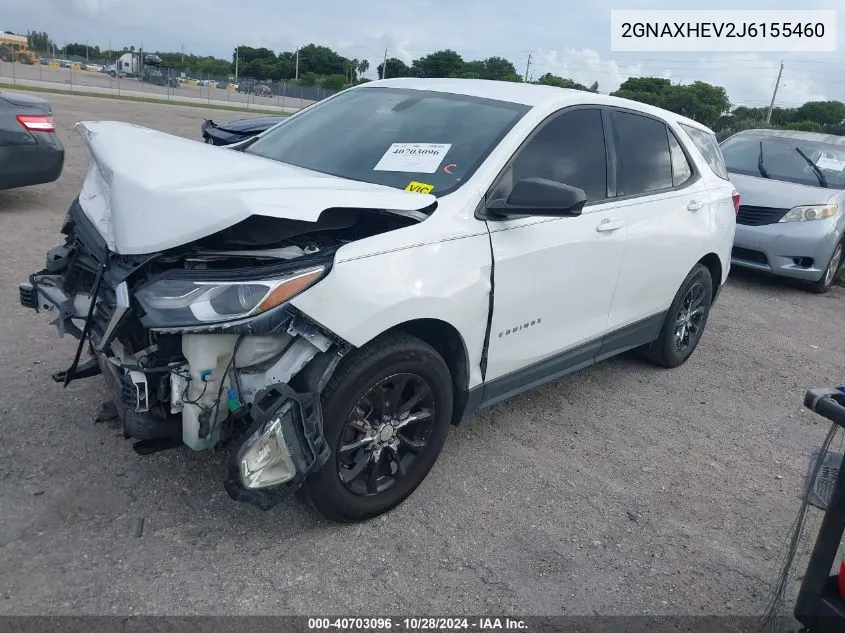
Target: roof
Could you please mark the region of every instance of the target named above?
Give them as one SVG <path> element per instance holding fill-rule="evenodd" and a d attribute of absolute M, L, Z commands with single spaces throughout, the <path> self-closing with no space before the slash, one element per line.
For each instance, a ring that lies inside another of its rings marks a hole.
<path fill-rule="evenodd" d="M 28 41 L 27 36 L 21 36 L 6 32 L 2 32 L 0 35 L 0 44 L 9 44 L 26 45 Z"/>
<path fill-rule="evenodd" d="M 785 138 L 790 138 L 798 140 L 818 142 L 835 145 L 841 145 L 845 146 L 845 136 L 831 134 L 792 130 L 764 129 L 749 129 L 738 132 L 737 135 L 743 134 L 747 135 L 766 136 Z"/>
<path fill-rule="evenodd" d="M 443 92 L 504 101 L 526 105 L 532 107 L 561 107 L 580 104 L 613 105 L 640 111 L 709 131 L 708 127 L 691 119 L 667 110 L 632 100 L 579 90 L 529 83 L 474 79 L 440 78 L 392 78 L 392 79 L 372 81 L 360 85 L 359 88 L 385 87 Z"/>

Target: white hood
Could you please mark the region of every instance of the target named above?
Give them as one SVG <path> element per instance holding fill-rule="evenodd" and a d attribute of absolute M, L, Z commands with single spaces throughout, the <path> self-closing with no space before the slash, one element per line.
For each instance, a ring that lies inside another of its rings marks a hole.
<path fill-rule="evenodd" d="M 229 227 L 253 215 L 258 215 L 310 222 L 316 222 L 323 211 L 330 208 L 372 208 L 403 212 L 420 211 L 436 201 L 433 195 L 408 192 L 380 185 L 351 181 L 122 122 L 77 122 L 77 129 L 87 145 L 89 156 L 88 172 L 79 197 L 83 211 L 102 234 L 111 250 L 120 254 L 146 254 L 186 244 Z"/>

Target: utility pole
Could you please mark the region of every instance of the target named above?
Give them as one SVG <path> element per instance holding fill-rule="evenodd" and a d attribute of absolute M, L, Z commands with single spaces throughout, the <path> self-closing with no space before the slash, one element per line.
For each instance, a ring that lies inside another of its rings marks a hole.
<path fill-rule="evenodd" d="M 184 43 L 182 43 L 181 46 L 181 62 L 184 63 Z"/>
<path fill-rule="evenodd" d="M 89 50 L 88 41 L 87 39 L 86 42 L 86 62 L 90 61 L 89 60 L 89 53 L 88 48 Z"/>
<path fill-rule="evenodd" d="M 525 82 L 528 82 L 529 71 L 531 65 L 532 55 L 533 54 L 529 53 L 527 61 L 524 79 Z"/>
<path fill-rule="evenodd" d="M 386 79 L 387 61 L 388 50 L 389 49 L 385 48 L 383 66 L 381 79 Z"/>
<path fill-rule="evenodd" d="M 298 82 L 299 76 L 299 46 L 296 51 L 295 73 L 295 78 Z"/>
<path fill-rule="evenodd" d="M 235 83 L 239 82 L 238 81 L 239 67 L 239 47 L 236 47 L 235 52 Z"/>
<path fill-rule="evenodd" d="M 783 70 L 783 62 L 781 59 L 780 68 L 778 74 L 771 101 L 768 111 L 766 119 L 766 123 L 769 124 L 770 122 L 774 105 Z"/>

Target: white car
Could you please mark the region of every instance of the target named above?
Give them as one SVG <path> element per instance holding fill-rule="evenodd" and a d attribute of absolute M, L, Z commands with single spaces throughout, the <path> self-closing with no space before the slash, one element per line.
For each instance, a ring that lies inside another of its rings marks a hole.
<path fill-rule="evenodd" d="M 727 178 L 714 134 L 699 123 L 647 105 L 586 92 L 517 83 L 448 79 L 389 79 L 356 86 L 299 112 L 253 139 L 223 149 L 122 122 L 88 122 L 77 124 L 90 152 L 87 177 L 65 220 L 66 243 L 49 252 L 46 267 L 20 286 L 23 305 L 57 312 L 58 329 L 81 339 L 70 368 L 53 376 L 61 382 L 103 373 L 115 395 L 115 411 L 140 453 L 183 444 L 200 451 L 229 443 L 231 465 L 225 486 L 231 497 L 267 509 L 298 487 L 321 513 L 338 520 L 362 520 L 387 511 L 407 498 L 431 470 L 450 429 L 486 407 L 632 348 L 666 368 L 685 363 L 701 339 L 712 303 L 728 276 L 738 197 Z"/>

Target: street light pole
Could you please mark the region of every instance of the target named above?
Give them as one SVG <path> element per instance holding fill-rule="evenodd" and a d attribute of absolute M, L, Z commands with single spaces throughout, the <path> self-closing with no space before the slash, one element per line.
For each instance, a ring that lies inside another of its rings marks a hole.
<path fill-rule="evenodd" d="M 775 101 L 782 74 L 783 68 L 783 62 L 781 59 L 780 67 L 778 75 L 771 100 L 766 119 L 766 123 L 769 124 L 770 122 Z"/>
<path fill-rule="evenodd" d="M 299 78 L 299 47 L 298 47 L 296 52 L 295 73 L 295 79 L 298 80 Z"/>

